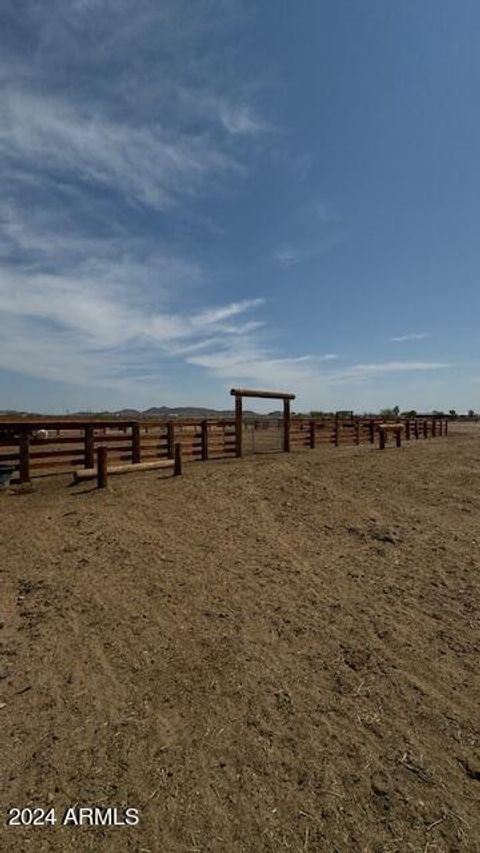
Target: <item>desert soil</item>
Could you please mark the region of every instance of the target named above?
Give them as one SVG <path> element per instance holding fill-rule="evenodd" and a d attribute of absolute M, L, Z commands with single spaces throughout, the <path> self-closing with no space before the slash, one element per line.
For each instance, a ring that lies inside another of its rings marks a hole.
<path fill-rule="evenodd" d="M 180 478 L 154 472 L 112 478 L 108 491 L 95 491 L 90 483 L 72 487 L 66 476 L 36 479 L 32 493 L 14 487 L 0 494 L 0 578 L 1 590 L 0 741 L 2 824 L 9 806 L 55 807 L 57 826 L 1 829 L 0 849 L 8 853 L 74 851 L 161 853 L 401 852 L 480 851 L 480 596 L 480 427 L 394 449 L 334 448 L 187 466 Z M 79 804 L 139 808 L 140 823 L 136 827 L 75 828 L 58 825 L 65 808 Z"/>

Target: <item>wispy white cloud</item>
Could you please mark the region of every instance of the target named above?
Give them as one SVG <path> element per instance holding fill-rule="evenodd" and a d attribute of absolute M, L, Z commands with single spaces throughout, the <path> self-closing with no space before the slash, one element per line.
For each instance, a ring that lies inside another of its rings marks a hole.
<path fill-rule="evenodd" d="M 249 106 L 239 106 L 225 103 L 220 105 L 219 114 L 222 124 L 230 133 L 242 135 L 254 135 L 271 129 L 265 120 L 255 114 Z"/>
<path fill-rule="evenodd" d="M 305 244 L 286 244 L 276 249 L 273 255 L 274 260 L 280 267 L 285 268 L 293 267 L 311 259 L 327 253 L 343 242 L 345 236 L 339 231 L 318 235 Z"/>
<path fill-rule="evenodd" d="M 218 323 L 242 313 L 246 310 L 252 308 L 257 307 L 265 301 L 261 298 L 257 298 L 253 300 L 244 300 L 239 302 L 233 303 L 229 305 L 203 311 L 195 318 L 194 323 L 200 326 Z"/>
<path fill-rule="evenodd" d="M 274 387 L 280 386 L 293 387 L 306 397 L 314 398 L 327 386 L 352 385 L 393 373 L 406 373 L 432 371 L 438 371 L 448 368 L 449 364 L 441 362 L 390 362 L 346 365 L 342 370 L 327 369 L 329 359 L 324 356 L 309 355 L 286 358 L 273 354 L 268 348 L 257 344 L 254 348 L 249 341 L 247 346 L 236 346 L 224 345 L 206 353 L 194 354 L 188 357 L 188 361 L 209 371 L 216 377 L 235 382 L 248 381 L 255 383 L 259 386 L 269 383 Z"/>
<path fill-rule="evenodd" d="M 249 382 L 255 385 L 294 388 L 310 398 L 318 398 L 322 388 L 362 382 L 389 373 L 439 370 L 448 366 L 444 362 L 394 361 L 356 364 L 333 370 L 341 356 L 333 352 L 286 357 L 271 345 L 272 329 L 258 313 L 263 311 L 265 300 L 259 297 L 194 309 L 191 299 L 178 299 L 194 283 L 194 298 L 206 275 L 198 263 L 160 248 L 153 254 L 145 253 L 143 245 L 116 235 L 104 239 L 78 234 L 68 221 L 64 224 L 50 212 L 22 214 L 14 204 L 4 202 L 0 208 L 0 310 L 8 319 L 0 331 L 4 367 L 40 377 L 99 387 L 119 386 L 127 393 L 133 393 L 143 382 L 145 389 L 167 372 L 172 358 L 225 383 Z M 20 252 L 24 255 L 21 264 L 11 261 Z"/>
<path fill-rule="evenodd" d="M 390 337 L 388 340 L 391 342 L 405 342 L 419 340 L 423 340 L 429 338 L 431 334 L 424 332 L 419 333 L 409 333 L 398 336 Z"/>
<path fill-rule="evenodd" d="M 91 107 L 72 107 L 59 99 L 20 92 L 9 92 L 1 97 L 0 156 L 7 158 L 19 169 L 30 169 L 56 172 L 70 178 L 121 193 L 128 199 L 161 209 L 174 202 L 178 195 L 187 196 L 199 188 L 205 179 L 239 166 L 233 156 L 219 146 L 208 133 L 186 134 L 164 127 L 159 123 L 141 126 L 109 119 Z"/>
<path fill-rule="evenodd" d="M 411 371 L 421 371 L 440 370 L 452 366 L 448 363 L 440 362 L 395 361 L 382 362 L 384 363 L 357 364 L 352 366 L 352 372 L 364 375 L 383 373 Z"/>
<path fill-rule="evenodd" d="M 247 382 L 260 386 L 286 387 L 317 400 L 325 386 L 351 386 L 397 372 L 441 370 L 443 363 L 397 362 L 346 365 L 335 352 L 285 356 L 279 329 L 266 312 L 261 290 L 245 299 L 239 290 L 217 299 L 209 297 L 221 275 L 208 267 L 203 245 L 194 253 L 189 230 L 194 217 L 202 217 L 219 241 L 227 224 L 193 208 L 203 192 L 229 192 L 232 179 L 242 180 L 253 167 L 252 154 L 281 134 L 270 114 L 255 72 L 238 74 L 233 51 L 205 49 L 203 39 L 237 24 L 245 5 L 235 1 L 141 0 L 51 0 L 48 11 L 35 0 L 26 0 L 22 7 L 22 25 L 28 33 L 14 61 L 6 48 L 0 59 L 0 170 L 4 187 L 0 204 L 0 310 L 6 318 L 0 327 L 2 367 L 40 378 L 103 389 L 118 387 L 128 400 L 137 398 L 139 389 L 162 394 L 171 372 L 228 383 Z M 301 206 L 290 230 L 277 234 L 273 261 L 285 270 L 329 251 L 344 238 L 337 227 L 342 222 L 319 197 Z M 285 134 L 270 158 L 303 181 L 314 163 L 311 153 L 291 158 Z"/>
<path fill-rule="evenodd" d="M 173 311 L 150 310 L 136 302 L 120 278 L 115 280 L 115 267 L 105 268 L 94 277 L 36 274 L 22 275 L 0 266 L 0 310 L 5 318 L 0 333 L 2 344 L 2 366 L 42 378 L 55 378 L 74 383 L 83 383 L 87 377 L 90 384 L 104 383 L 111 373 L 113 364 L 120 365 L 126 354 L 130 363 L 145 367 L 153 362 L 160 373 L 162 359 L 207 348 L 232 336 L 241 339 L 250 334 L 249 327 L 244 334 L 233 325 L 226 330 L 222 321 L 223 317 L 239 316 L 261 304 L 259 300 L 251 300 L 201 311 Z M 28 337 L 28 346 L 22 348 L 22 341 Z M 96 356 L 101 350 L 102 358 Z"/>

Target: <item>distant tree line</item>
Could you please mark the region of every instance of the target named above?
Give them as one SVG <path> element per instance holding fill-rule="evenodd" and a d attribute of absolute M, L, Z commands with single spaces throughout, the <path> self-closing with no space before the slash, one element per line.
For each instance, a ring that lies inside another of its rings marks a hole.
<path fill-rule="evenodd" d="M 418 416 L 417 410 L 413 409 L 401 411 L 399 405 L 391 407 L 382 408 L 378 414 L 385 419 L 401 417 L 406 418 L 414 418 Z M 295 412 L 291 414 L 301 417 L 322 418 L 328 419 L 333 418 L 337 415 L 340 417 L 346 417 L 350 412 L 337 412 L 321 410 L 312 410 L 309 412 Z M 434 409 L 430 414 L 440 417 L 449 417 L 454 419 L 459 418 L 480 419 L 480 414 L 477 414 L 474 409 L 469 409 L 467 414 L 458 414 L 454 408 L 448 410 L 448 413 L 442 410 L 438 410 Z M 271 412 L 269 417 L 282 417 L 282 412 Z M 372 416 L 377 413 L 371 412 L 361 412 L 362 417 Z"/>

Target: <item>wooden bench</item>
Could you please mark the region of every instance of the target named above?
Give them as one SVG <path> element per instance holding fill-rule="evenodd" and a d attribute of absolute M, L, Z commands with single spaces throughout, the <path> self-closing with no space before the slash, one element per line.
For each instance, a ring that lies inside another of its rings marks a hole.
<path fill-rule="evenodd" d="M 401 447 L 401 436 L 405 426 L 401 423 L 384 423 L 378 424 L 379 436 L 379 449 L 385 449 L 389 432 L 394 433 L 397 447 Z"/>

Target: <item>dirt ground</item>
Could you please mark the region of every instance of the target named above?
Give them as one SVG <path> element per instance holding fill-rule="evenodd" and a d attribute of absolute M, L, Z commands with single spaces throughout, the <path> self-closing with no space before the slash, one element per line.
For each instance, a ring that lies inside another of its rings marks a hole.
<path fill-rule="evenodd" d="M 480 851 L 480 712 L 479 656 L 480 426 L 438 439 L 414 442 L 400 449 L 334 448 L 187 466 L 179 479 L 155 472 L 112 478 L 108 491 L 93 491 L 91 484 L 71 487 L 69 477 L 41 478 L 30 493 L 11 488 L 0 495 L 0 581 L 1 587 L 0 742 L 2 823 L 1 852 L 108 851 L 112 853 L 265 853 L 329 851 L 374 853 Z M 139 825 L 127 827 L 76 827 L 60 825 L 67 806 L 138 807 Z M 4 827 L 8 806 L 55 808 L 56 826 Z"/>

